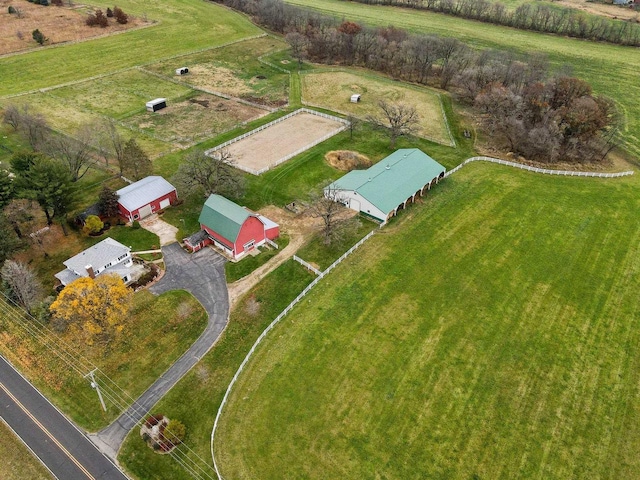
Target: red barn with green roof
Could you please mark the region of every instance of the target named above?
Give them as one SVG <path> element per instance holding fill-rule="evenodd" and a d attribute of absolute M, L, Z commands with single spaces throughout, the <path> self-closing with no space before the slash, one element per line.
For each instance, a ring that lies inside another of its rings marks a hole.
<path fill-rule="evenodd" d="M 279 226 L 274 222 L 259 214 L 242 207 L 219 195 L 213 195 L 209 196 L 203 207 L 199 219 L 202 230 L 191 237 L 185 239 L 185 243 L 192 251 L 196 251 L 208 244 L 213 244 L 235 259 L 239 259 L 248 252 L 279 236 Z"/>

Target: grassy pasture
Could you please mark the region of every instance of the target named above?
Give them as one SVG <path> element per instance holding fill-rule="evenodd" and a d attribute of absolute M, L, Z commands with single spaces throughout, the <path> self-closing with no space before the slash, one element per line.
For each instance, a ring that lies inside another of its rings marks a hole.
<path fill-rule="evenodd" d="M 420 117 L 418 135 L 447 145 L 450 141 L 444 121 L 439 94 L 430 89 L 411 86 L 406 84 L 400 84 L 384 77 L 368 74 L 364 72 L 346 71 L 321 71 L 302 74 L 302 101 L 334 111 L 364 119 L 369 116 L 380 117 L 378 102 L 384 100 L 391 103 L 398 102 L 407 104 L 415 107 Z M 350 96 L 356 92 L 362 95 L 360 103 L 350 103 Z"/>
<path fill-rule="evenodd" d="M 207 321 L 206 312 L 193 296 L 183 291 L 169 292 L 157 297 L 145 290 L 135 294 L 132 312 L 122 335 L 108 347 L 108 351 L 92 351 L 85 346 L 68 339 L 57 339 L 78 354 L 88 358 L 121 387 L 134 399 L 149 386 L 192 344 L 202 331 Z M 4 315 L 0 316 L 0 352 L 17 367 L 49 398 L 77 423 L 91 431 L 104 427 L 120 413 L 108 404 L 108 411 L 103 414 L 95 393 L 85 380 L 39 343 L 22 338 L 24 334 L 3 308 Z"/>
<path fill-rule="evenodd" d="M 640 445 L 640 367 L 637 293 L 640 286 L 640 239 L 638 178 L 609 181 L 588 179 L 552 178 L 487 164 L 471 164 L 430 192 L 421 206 L 412 206 L 331 274 L 267 337 L 236 384 L 216 438 L 216 453 L 225 478 L 549 478 L 637 478 L 640 474 L 637 452 Z"/>
<path fill-rule="evenodd" d="M 640 156 L 640 92 L 637 87 L 638 73 L 640 69 L 640 49 L 579 40 L 497 26 L 425 11 L 361 4 L 336 0 L 286 0 L 287 3 L 310 8 L 345 19 L 361 22 L 374 26 L 387 26 L 391 23 L 397 27 L 417 32 L 455 37 L 472 46 L 513 51 L 524 56 L 530 53 L 539 52 L 546 54 L 554 68 L 569 66 L 575 75 L 590 82 L 596 92 L 614 98 L 626 119 L 626 126 L 623 136 L 624 145 L 637 156 Z"/>
<path fill-rule="evenodd" d="M 145 111 L 127 118 L 124 123 L 134 130 L 140 131 L 174 146 L 187 147 L 211 137 L 217 136 L 243 122 L 251 120 L 267 114 L 265 110 L 234 101 L 228 100 L 208 94 L 200 93 L 194 94 L 175 103 L 168 103 L 168 107 L 154 113 Z"/>
<path fill-rule="evenodd" d="M 123 0 L 117 4 L 125 11 L 133 15 L 145 17 L 158 23 L 152 27 L 131 31 L 121 34 L 54 48 L 44 48 L 24 54 L 7 57 L 0 59 L 0 77 L 4 79 L 0 86 L 0 96 L 16 94 L 35 89 L 49 87 L 100 75 L 112 73 L 138 65 L 152 63 L 171 57 L 211 48 L 249 36 L 260 34 L 260 30 L 240 15 L 213 3 L 194 0 L 173 0 L 161 2 L 149 2 L 142 0 Z M 96 0 L 91 3 L 102 8 L 113 7 L 113 2 Z"/>
<path fill-rule="evenodd" d="M 169 103 L 177 99 L 185 97 L 193 91 L 189 88 L 157 77 L 148 73 L 136 69 L 132 69 L 95 79 L 48 91 L 51 95 L 61 98 L 83 110 L 88 110 L 117 119 L 121 119 L 141 111 L 146 111 L 146 102 L 159 97 L 167 98 Z"/>
<path fill-rule="evenodd" d="M 287 44 L 276 37 L 261 37 L 240 42 L 221 48 L 184 56 L 164 61 L 145 67 L 149 71 L 168 77 L 175 77 L 175 69 L 184 66 L 189 67 L 189 74 L 179 80 L 201 89 L 218 92 L 267 105 L 281 105 L 286 103 L 289 78 L 287 74 L 276 70 L 259 61 L 257 57 L 287 48 Z"/>
<path fill-rule="evenodd" d="M 0 477 L 6 480 L 53 480 L 54 478 L 51 474 L 4 422 L 0 418 L 0 451 L 2 452 L 3 460 L 0 464 Z"/>
<path fill-rule="evenodd" d="M 28 104 L 31 111 L 41 113 L 53 128 L 68 135 L 73 136 L 82 125 L 103 121 L 105 116 L 95 111 L 90 110 L 73 103 L 69 99 L 57 96 L 57 90 L 51 90 L 46 92 L 33 93 L 12 98 L 8 100 L 0 101 L 0 107 L 12 104 L 19 106 Z M 117 126 L 118 131 L 125 138 L 135 137 L 139 144 L 150 157 L 154 158 L 173 149 L 172 144 L 138 131 L 133 132 L 130 126 L 120 122 Z"/>

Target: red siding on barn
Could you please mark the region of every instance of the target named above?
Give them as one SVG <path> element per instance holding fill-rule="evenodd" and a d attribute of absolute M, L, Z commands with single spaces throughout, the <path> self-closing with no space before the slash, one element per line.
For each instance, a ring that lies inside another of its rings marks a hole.
<path fill-rule="evenodd" d="M 274 228 L 267 229 L 265 232 L 266 237 L 271 240 L 275 240 L 279 235 L 279 227 L 272 227 Z"/>
<path fill-rule="evenodd" d="M 134 220 L 134 218 L 137 214 L 139 217 L 139 210 L 147 206 L 147 205 L 151 205 L 152 214 L 160 210 L 160 203 L 164 200 L 169 199 L 170 205 L 174 205 L 177 200 L 177 194 L 176 189 L 168 194 L 160 197 L 154 200 L 148 204 L 130 212 L 126 208 L 120 204 L 117 204 L 121 215 L 130 220 Z"/>
<path fill-rule="evenodd" d="M 233 240 L 229 240 L 223 237 L 216 232 L 205 225 L 201 223 L 201 228 L 207 232 L 210 236 L 220 243 L 226 246 L 229 250 L 233 250 Z"/>
<path fill-rule="evenodd" d="M 243 246 L 253 240 L 255 245 L 256 246 L 262 244 L 265 238 L 264 233 L 264 225 L 259 219 L 253 216 L 251 216 L 246 219 L 241 228 L 235 243 L 235 249 L 234 254 L 237 255 L 245 251 Z"/>

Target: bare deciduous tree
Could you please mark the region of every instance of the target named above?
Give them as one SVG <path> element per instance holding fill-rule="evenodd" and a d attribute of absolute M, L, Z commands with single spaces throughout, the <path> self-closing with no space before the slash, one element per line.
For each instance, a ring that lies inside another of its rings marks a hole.
<path fill-rule="evenodd" d="M 239 171 L 235 168 L 233 159 L 228 151 L 220 150 L 208 156 L 202 151 L 194 151 L 187 155 L 184 161 L 179 167 L 174 179 L 179 188 L 184 191 L 187 195 L 201 190 L 205 196 L 216 193 L 228 196 L 237 197 L 242 193 L 244 186 L 244 180 Z"/>
<path fill-rule="evenodd" d="M 4 109 L 3 118 L 3 122 L 9 125 L 16 131 L 17 131 L 20 125 L 21 115 L 20 109 L 14 104 L 10 104 Z"/>
<path fill-rule="evenodd" d="M 41 149 L 49 132 L 49 127 L 47 122 L 43 115 L 39 113 L 31 113 L 28 105 L 26 103 L 20 112 L 18 129 L 27 139 L 32 149 L 37 151 Z"/>
<path fill-rule="evenodd" d="M 35 274 L 28 266 L 22 263 L 11 260 L 6 260 L 0 272 L 3 282 L 8 288 L 10 296 L 14 298 L 16 302 L 30 312 L 34 306 L 38 303 L 42 296 L 43 289 Z"/>
<path fill-rule="evenodd" d="M 104 159 L 106 165 L 109 166 L 109 161 L 110 157 L 114 157 L 116 160 L 119 168 L 119 172 L 122 176 L 124 166 L 123 161 L 124 148 L 126 143 L 124 139 L 117 129 L 115 121 L 111 119 L 108 119 L 96 126 L 97 134 L 97 143 Z"/>
<path fill-rule="evenodd" d="M 49 135 L 45 143 L 44 150 L 49 156 L 59 160 L 67 166 L 74 182 L 82 178 L 95 163 L 92 153 L 91 143 L 94 129 L 92 125 L 84 125 L 77 133 L 75 139 L 59 135 Z"/>
<path fill-rule="evenodd" d="M 320 194 L 316 194 L 312 195 L 312 202 L 308 210 L 309 214 L 315 218 L 321 218 L 323 222 L 322 236 L 325 245 L 329 245 L 336 240 L 340 230 L 338 226 L 340 223 L 337 217 L 340 212 L 344 210 L 345 206 L 346 198 L 344 194 L 340 189 L 329 186 Z"/>
<path fill-rule="evenodd" d="M 308 44 L 308 40 L 305 36 L 297 32 L 290 32 L 285 36 L 285 40 L 290 44 L 292 50 L 291 54 L 298 62 L 299 67 L 306 55 L 306 51 Z"/>
<path fill-rule="evenodd" d="M 390 148 L 395 148 L 396 142 L 399 137 L 414 134 L 418 126 L 419 116 L 414 106 L 399 103 L 394 104 L 381 100 L 378 104 L 382 112 L 383 117 L 382 121 L 375 117 L 368 117 L 371 122 L 379 126 L 387 129 L 390 139 Z"/>

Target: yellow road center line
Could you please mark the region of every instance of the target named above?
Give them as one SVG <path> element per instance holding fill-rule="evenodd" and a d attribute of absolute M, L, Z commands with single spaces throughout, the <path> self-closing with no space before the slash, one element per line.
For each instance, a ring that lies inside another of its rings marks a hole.
<path fill-rule="evenodd" d="M 37 420 L 15 396 L 0 382 L 0 387 L 24 413 L 47 435 L 59 448 L 81 471 L 91 480 L 97 480 L 90 473 L 47 429 Z"/>

